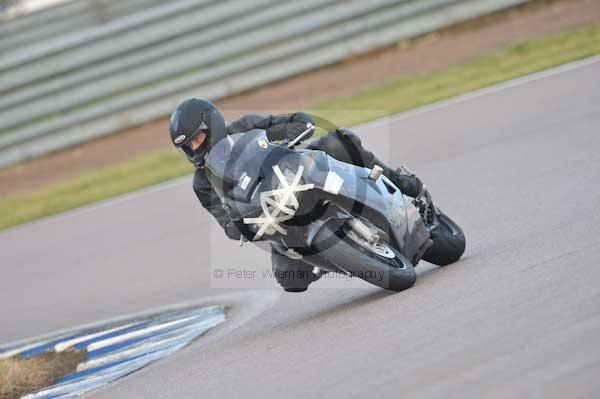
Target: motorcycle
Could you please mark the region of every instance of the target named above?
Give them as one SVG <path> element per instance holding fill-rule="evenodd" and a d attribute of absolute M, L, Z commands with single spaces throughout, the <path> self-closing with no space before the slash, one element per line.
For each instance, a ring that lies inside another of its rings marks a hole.
<path fill-rule="evenodd" d="M 382 173 L 382 168 L 376 165 L 371 169 L 341 162 L 321 151 L 295 148 L 302 139 L 314 131 L 315 126 L 308 124 L 306 130 L 294 140 L 284 145 L 270 142 L 264 130 L 257 129 L 227 136 L 213 146 L 206 158 L 207 177 L 221 200 L 222 205 L 244 238 L 251 241 L 268 241 L 280 253 L 294 259 L 301 259 L 314 267 L 313 273 L 337 272 L 357 277 L 383 288 L 399 291 L 411 287 L 417 281 L 414 267 L 422 258 L 441 266 L 457 261 L 465 250 L 464 235 L 460 227 L 435 206 L 426 189 L 416 198 L 408 197 Z"/>

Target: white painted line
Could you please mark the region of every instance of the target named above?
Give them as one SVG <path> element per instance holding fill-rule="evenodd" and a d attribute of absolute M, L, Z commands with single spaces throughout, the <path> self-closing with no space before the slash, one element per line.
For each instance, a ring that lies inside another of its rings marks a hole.
<path fill-rule="evenodd" d="M 420 107 L 387 117 L 381 118 L 352 128 L 358 130 L 366 130 L 375 128 L 379 126 L 396 122 L 455 105 L 475 99 L 484 96 L 493 94 L 543 79 L 569 72 L 595 64 L 600 62 L 600 55 L 599 55 L 548 69 L 491 86 L 486 87 L 461 95 Z"/>
<path fill-rule="evenodd" d="M 156 325 L 139 330 L 134 331 L 104 340 L 93 343 L 87 346 L 87 352 L 99 349 L 134 338 L 150 333 L 162 330 L 174 326 L 184 323 L 200 316 L 191 316 L 185 318 L 161 324 Z"/>
<path fill-rule="evenodd" d="M 26 396 L 27 399 L 40 399 L 50 397 L 70 398 L 101 387 L 140 369 L 146 365 L 169 355 L 188 345 L 192 341 L 226 320 L 223 307 L 215 305 L 179 314 L 180 318 L 135 331 L 137 333 L 147 333 L 154 330 L 177 326 L 163 335 L 151 336 L 150 341 L 144 340 L 135 343 L 135 347 L 126 347 L 119 351 L 107 354 L 79 365 L 76 373 L 67 376 L 68 380 L 50 386 Z M 101 368 L 82 375 L 77 373 L 97 367 Z M 131 338 L 136 334 L 124 334 L 120 338 Z M 114 343 L 117 341 L 106 339 L 105 343 Z M 138 320 L 128 324 L 134 325 L 142 322 Z M 73 340 L 60 342 L 64 344 Z M 125 324 L 118 328 L 124 329 Z M 109 329 L 101 332 L 106 333 Z"/>
<path fill-rule="evenodd" d="M 181 341 L 188 343 L 197 337 L 205 333 L 217 325 L 225 321 L 225 315 L 221 313 L 218 317 L 214 316 L 210 316 L 210 318 L 202 320 L 189 326 L 177 330 L 175 335 L 169 336 L 166 338 L 155 340 L 148 342 L 144 341 L 140 344 L 134 347 L 103 356 L 80 363 L 77 367 L 77 371 L 80 371 L 99 366 L 129 357 L 133 356 L 139 353 L 147 353 L 162 347 L 167 347 Z"/>
<path fill-rule="evenodd" d="M 134 325 L 138 323 L 130 323 L 110 329 L 91 334 L 86 335 L 61 342 L 55 345 L 54 348 L 56 352 L 61 352 L 68 348 L 85 341 L 107 334 L 120 330 L 125 329 Z"/>
<path fill-rule="evenodd" d="M 34 348 L 45 344 L 52 340 L 46 340 L 48 341 L 44 341 L 36 342 L 19 347 L 2 353 L 0 355 L 0 359 L 5 359 L 18 354 L 20 353 Z"/>
<path fill-rule="evenodd" d="M 77 372 L 100 366 L 122 359 L 134 356 L 139 353 L 148 353 L 157 348 L 166 347 L 170 344 L 185 340 L 189 342 L 189 338 L 202 333 L 202 329 L 197 331 L 185 329 L 181 334 L 159 341 L 154 341 L 147 343 L 125 350 L 114 353 L 101 357 L 89 360 L 85 362 L 81 363 L 77 366 Z"/>
<path fill-rule="evenodd" d="M 65 338 L 72 335 L 78 331 L 95 329 L 105 325 L 115 325 L 119 323 L 125 323 L 131 320 L 144 321 L 158 314 L 166 313 L 187 308 L 203 308 L 203 312 L 198 312 L 193 316 L 203 315 L 206 313 L 211 313 L 223 308 L 219 303 L 224 302 L 230 302 L 241 303 L 241 298 L 246 298 L 248 294 L 239 292 L 228 294 L 223 294 L 199 300 L 190 300 L 164 306 L 160 306 L 139 312 L 131 313 L 124 316 L 115 317 L 81 325 L 76 328 L 68 328 L 45 334 L 7 343 L 2 345 L 3 350 L 0 354 L 0 359 L 4 358 L 9 353 L 16 354 L 35 347 L 53 341 Z M 277 291 L 273 291 L 275 299 L 281 294 Z M 264 291 L 253 291 L 260 292 L 260 299 L 264 298 Z"/>

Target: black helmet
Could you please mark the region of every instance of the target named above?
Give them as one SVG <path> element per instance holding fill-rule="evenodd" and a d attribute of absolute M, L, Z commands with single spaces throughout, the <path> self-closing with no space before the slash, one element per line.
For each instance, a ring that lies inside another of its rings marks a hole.
<path fill-rule="evenodd" d="M 211 147 L 227 135 L 227 130 L 223 116 L 214 104 L 209 101 L 195 98 L 191 98 L 182 102 L 176 109 L 171 116 L 170 121 L 170 134 L 172 143 L 185 154 L 188 160 L 197 167 L 203 166 L 204 162 L 204 158 L 211 148 Z M 207 136 L 203 144 L 194 151 L 189 145 L 191 139 L 200 133 L 201 131 L 205 132 Z"/>

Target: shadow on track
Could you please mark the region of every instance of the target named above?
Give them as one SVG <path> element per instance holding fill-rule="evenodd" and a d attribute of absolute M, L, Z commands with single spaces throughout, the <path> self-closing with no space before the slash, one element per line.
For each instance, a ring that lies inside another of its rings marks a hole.
<path fill-rule="evenodd" d="M 289 324 L 290 327 L 303 324 L 307 322 L 317 321 L 322 318 L 333 315 L 339 315 L 347 312 L 354 311 L 358 308 L 365 306 L 377 301 L 384 299 L 393 295 L 402 295 L 402 292 L 393 291 L 376 288 L 372 289 L 368 288 L 366 294 L 364 289 L 349 289 L 353 292 L 361 293 L 363 295 L 359 296 L 353 295 L 343 300 L 343 302 L 325 308 L 319 311 L 300 317 Z"/>

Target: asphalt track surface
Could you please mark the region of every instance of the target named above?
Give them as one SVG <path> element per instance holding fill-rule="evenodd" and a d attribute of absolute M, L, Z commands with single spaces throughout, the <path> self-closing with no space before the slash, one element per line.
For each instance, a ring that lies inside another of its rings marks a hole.
<path fill-rule="evenodd" d="M 417 285 L 401 294 L 385 291 L 360 281 L 320 280 L 304 294 L 284 294 L 268 279 L 214 279 L 215 269 L 269 268 L 269 254 L 248 244 L 242 248 L 222 237 L 194 199 L 189 178 L 1 233 L 0 343 L 179 303 L 221 303 L 233 305 L 228 321 L 184 350 L 90 396 L 94 398 L 247 397 L 333 397 L 504 398 L 511 397 L 562 398 L 597 397 L 600 387 L 600 89 L 600 59 L 572 66 L 364 126 L 359 130 L 366 145 L 380 152 L 389 150 L 391 162 L 408 164 L 426 181 L 439 205 L 465 229 L 468 245 L 462 261 L 442 269 L 424 263 L 419 265 Z M 239 284 L 262 289 L 218 288 Z"/>

